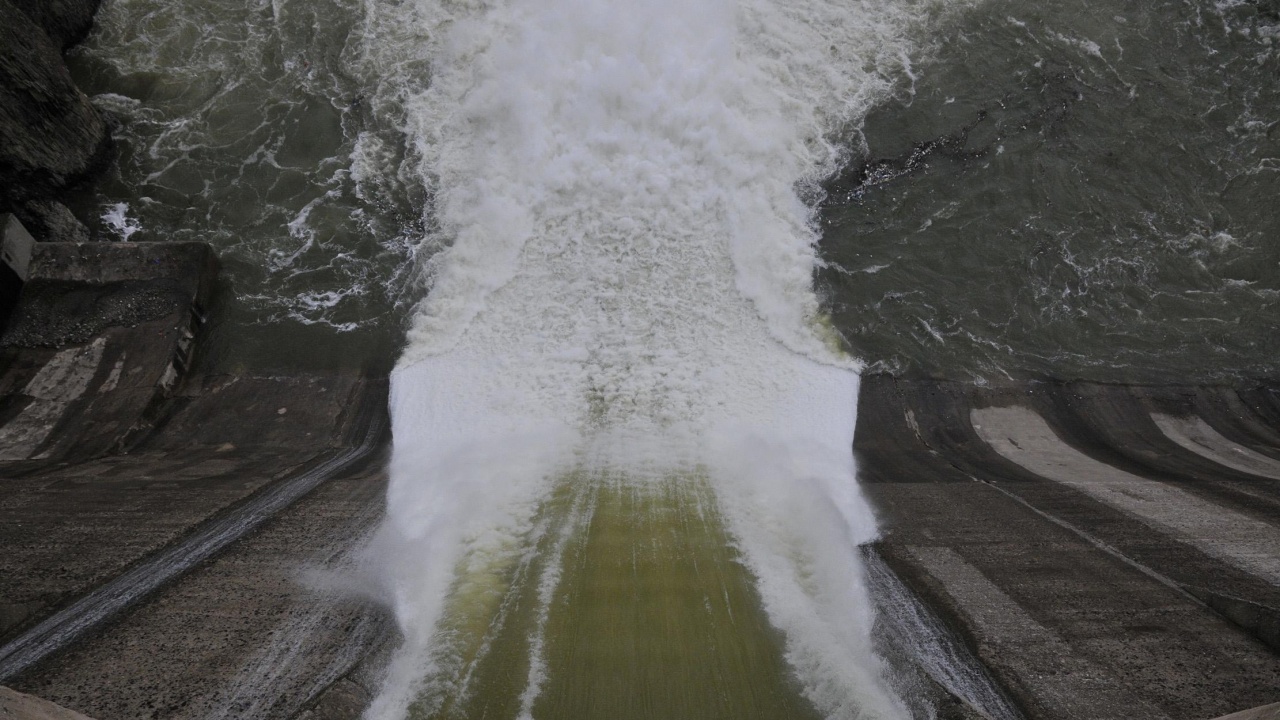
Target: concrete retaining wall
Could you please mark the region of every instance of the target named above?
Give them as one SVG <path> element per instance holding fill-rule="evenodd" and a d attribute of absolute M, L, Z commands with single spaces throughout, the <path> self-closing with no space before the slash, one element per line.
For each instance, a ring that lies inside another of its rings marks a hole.
<path fill-rule="evenodd" d="M 195 359 L 207 307 L 219 267 L 210 247 L 202 243 L 37 243 L 31 263 L 28 280 L 0 341 L 0 460 L 12 460 L 90 457 L 138 440 L 155 421 L 162 401 L 171 396 Z"/>

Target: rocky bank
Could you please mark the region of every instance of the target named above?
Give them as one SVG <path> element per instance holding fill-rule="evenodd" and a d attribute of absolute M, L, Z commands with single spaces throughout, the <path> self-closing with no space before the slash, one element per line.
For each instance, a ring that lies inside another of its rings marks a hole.
<path fill-rule="evenodd" d="M 0 0 L 0 212 L 14 212 L 37 240 L 88 241 L 88 230 L 60 200 L 68 189 L 86 180 L 109 160 L 110 136 L 107 121 L 74 84 L 62 56 L 64 50 L 82 39 L 91 28 L 100 0 Z"/>

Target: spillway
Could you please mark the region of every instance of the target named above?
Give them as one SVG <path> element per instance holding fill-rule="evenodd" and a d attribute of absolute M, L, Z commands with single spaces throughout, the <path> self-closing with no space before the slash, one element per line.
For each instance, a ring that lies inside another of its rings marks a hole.
<path fill-rule="evenodd" d="M 381 45 L 425 54 L 434 72 L 425 87 L 398 79 L 421 160 L 418 172 L 434 198 L 421 273 L 430 288 L 417 310 L 391 384 L 394 448 L 387 520 L 372 550 L 405 638 L 368 717 L 903 717 L 906 707 L 888 688 L 871 640 L 872 615 L 856 546 L 875 537 L 874 520 L 857 491 L 851 447 L 858 385 L 857 363 L 839 350 L 814 293 L 817 182 L 841 164 L 850 128 L 909 71 L 910 37 L 922 22 L 909 5 L 658 0 L 622 5 L 595 0 L 540 0 L 529 3 L 409 5 L 374 16 Z"/>

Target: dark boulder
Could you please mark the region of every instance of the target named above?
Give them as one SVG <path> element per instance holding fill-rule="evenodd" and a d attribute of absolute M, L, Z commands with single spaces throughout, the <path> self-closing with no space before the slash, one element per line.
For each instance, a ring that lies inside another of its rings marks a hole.
<path fill-rule="evenodd" d="M 83 40 L 92 27 L 94 17 L 102 0 L 8 0 L 16 7 L 23 12 L 37 25 L 43 30 L 53 43 L 61 49 L 65 49 Z"/>
<path fill-rule="evenodd" d="M 74 183 L 85 178 L 104 164 L 108 156 L 109 137 L 106 122 L 81 91 L 74 85 L 61 56 L 61 47 L 52 40 L 39 25 L 9 0 L 0 0 L 0 210 L 14 209 L 31 200 L 47 199 Z M 71 5 L 70 0 L 65 0 L 49 6 Z"/>
<path fill-rule="evenodd" d="M 91 238 L 89 230 L 72 212 L 65 204 L 51 200 L 32 200 L 12 210 L 32 236 L 41 241 L 62 242 L 88 242 Z"/>

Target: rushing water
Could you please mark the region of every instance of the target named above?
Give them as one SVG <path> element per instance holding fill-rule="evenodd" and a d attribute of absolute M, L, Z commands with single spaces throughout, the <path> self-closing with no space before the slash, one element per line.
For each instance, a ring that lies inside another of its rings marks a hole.
<path fill-rule="evenodd" d="M 1025 374 L 1136 380 L 1231 380 L 1275 374 L 1280 345 L 1273 321 L 1280 298 L 1280 120 L 1280 9 L 1273 1 L 1064 3 L 1034 8 L 1012 1 L 651 0 L 385 1 L 107 0 L 94 35 L 73 57 L 77 79 L 118 122 L 119 163 L 77 207 L 106 239 L 205 239 L 219 246 L 229 284 L 216 362 L 270 366 L 392 361 L 395 446 L 387 521 L 371 549 L 405 638 L 369 717 L 922 717 L 929 711 L 892 681 L 871 643 L 872 616 L 857 545 L 875 536 L 850 455 L 859 367 L 979 380 Z"/>
<path fill-rule="evenodd" d="M 808 199 L 844 155 L 831 140 L 906 77 L 912 42 L 926 20 L 920 8 L 879 3 L 651 0 L 622 6 L 605 0 L 536 0 L 510 3 L 378 7 L 378 26 L 413 29 L 392 38 L 430 51 L 432 82 L 405 103 L 442 251 L 429 260 L 432 289 L 416 311 L 391 386 L 395 444 L 387 522 L 377 548 L 406 638 L 370 717 L 470 717 L 904 717 L 907 708 L 887 690 L 871 642 L 871 615 L 856 546 L 874 536 L 874 524 L 856 489 L 851 452 L 857 385 L 855 366 L 832 343 L 812 288 L 817 238 Z"/>
<path fill-rule="evenodd" d="M 1275 375 L 1280 344 L 1273 322 L 1280 302 L 1280 217 L 1271 209 L 1280 190 L 1280 51 L 1280 7 L 1272 0 L 1066 2 L 1034 7 L 1007 0 L 985 0 L 927 26 L 928 53 L 909 56 L 911 79 L 882 95 L 864 123 L 846 128 L 851 159 L 821 208 L 821 296 L 850 351 L 873 369 L 978 379 L 1024 374 L 1140 381 L 1230 380 Z M 407 311 L 425 287 L 411 273 L 435 248 L 420 164 L 433 129 L 417 126 L 406 105 L 431 79 L 428 47 L 395 41 L 406 28 L 384 27 L 381 3 L 340 0 L 258 2 L 107 0 L 93 36 L 72 56 L 76 78 L 118 122 L 120 161 L 103 184 L 77 208 L 104 238 L 209 240 L 220 247 L 230 285 L 227 344 L 235 360 L 289 366 L 327 358 L 393 355 Z"/>

